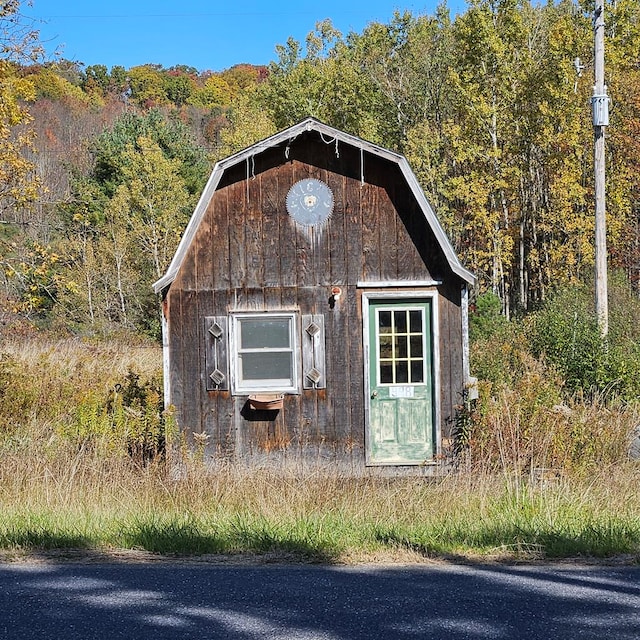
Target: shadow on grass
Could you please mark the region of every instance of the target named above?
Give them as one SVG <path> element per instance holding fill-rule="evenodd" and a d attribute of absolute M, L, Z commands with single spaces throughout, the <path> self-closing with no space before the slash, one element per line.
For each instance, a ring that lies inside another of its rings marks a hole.
<path fill-rule="evenodd" d="M 1 541 L 3 547 L 25 548 L 36 549 L 49 549 L 72 548 L 87 549 L 95 546 L 95 540 L 79 534 L 63 533 L 48 530 L 44 528 L 42 529 L 29 529 L 17 532 L 8 532 L 2 535 Z"/>
<path fill-rule="evenodd" d="M 464 555 L 473 553 L 507 555 L 512 558 L 551 558 L 556 559 L 580 556 L 586 556 L 604 558 L 627 553 L 637 553 L 640 548 L 640 540 L 635 532 L 623 528 L 619 529 L 589 526 L 574 534 L 556 531 L 542 531 L 515 526 L 504 528 L 483 528 L 473 531 L 464 531 L 441 533 L 431 537 L 408 531 L 400 531 L 395 528 L 378 527 L 372 536 L 375 541 L 388 547 L 403 549 L 431 558 L 457 559 L 471 557 Z"/>
<path fill-rule="evenodd" d="M 289 525 L 239 518 L 216 525 L 186 520 L 148 520 L 122 523 L 117 535 L 99 539 L 67 531 L 62 532 L 42 527 L 6 531 L 0 535 L 0 548 L 36 555 L 41 552 L 46 555 L 72 556 L 85 553 L 98 557 L 110 554 L 105 548 L 144 551 L 158 556 L 189 557 L 212 555 L 233 557 L 248 556 L 276 561 L 335 564 L 347 548 L 338 537 L 324 537 L 311 523 Z M 431 559 L 438 558 L 456 563 L 477 562 L 489 557 L 523 561 L 566 558 L 575 556 L 606 558 L 621 554 L 639 553 L 640 541 L 636 531 L 626 528 L 587 526 L 572 535 L 566 532 L 549 530 L 543 531 L 515 525 L 501 528 L 480 527 L 470 530 L 459 529 L 422 531 L 394 526 L 377 525 L 365 536 L 371 542 L 386 549 L 407 551 Z"/>
<path fill-rule="evenodd" d="M 83 554 L 96 548 L 96 541 L 89 537 L 73 533 L 52 531 L 44 528 L 4 532 L 0 536 L 0 548 L 4 551 L 2 555 L 10 557 L 13 555 L 35 557 L 43 556 L 48 558 L 52 555 L 64 556 L 69 550 L 73 550 L 75 554 Z"/>
<path fill-rule="evenodd" d="M 330 564 L 338 560 L 339 552 L 323 542 L 301 539 L 293 533 L 289 534 L 256 528 L 236 528 L 210 533 L 203 533 L 196 525 L 189 523 L 151 523 L 145 522 L 130 526 L 121 533 L 122 547 L 142 549 L 152 553 L 191 556 L 212 554 L 225 555 L 244 554 L 267 555 L 282 555 L 299 561 Z"/>

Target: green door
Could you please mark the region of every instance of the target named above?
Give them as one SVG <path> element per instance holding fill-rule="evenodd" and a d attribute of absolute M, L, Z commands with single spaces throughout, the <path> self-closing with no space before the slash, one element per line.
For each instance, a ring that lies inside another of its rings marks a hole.
<path fill-rule="evenodd" d="M 434 458 L 434 435 L 432 337 L 432 303 L 429 299 L 397 302 L 371 301 L 369 308 L 369 362 L 368 461 L 374 464 L 418 464 Z"/>

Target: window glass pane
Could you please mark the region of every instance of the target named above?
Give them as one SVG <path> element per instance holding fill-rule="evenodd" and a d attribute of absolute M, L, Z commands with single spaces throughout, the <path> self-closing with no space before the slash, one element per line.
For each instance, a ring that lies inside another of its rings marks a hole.
<path fill-rule="evenodd" d="M 396 378 L 395 382 L 400 384 L 408 382 L 408 361 L 398 361 L 395 368 L 396 374 Z"/>
<path fill-rule="evenodd" d="M 380 363 L 380 383 L 393 383 L 393 365 L 390 363 Z"/>
<path fill-rule="evenodd" d="M 407 329 L 407 312 L 403 310 L 404 311 L 395 311 L 394 314 L 395 327 L 395 331 L 399 333 L 406 333 Z"/>
<path fill-rule="evenodd" d="M 424 373 L 423 360 L 417 361 L 411 361 L 411 382 L 415 384 L 424 382 Z"/>
<path fill-rule="evenodd" d="M 395 358 L 408 358 L 407 347 L 407 336 L 398 336 L 395 338 L 396 344 L 396 349 Z"/>
<path fill-rule="evenodd" d="M 410 341 L 410 347 L 411 351 L 410 356 L 413 358 L 421 358 L 423 355 L 423 343 L 422 336 L 411 336 Z"/>
<path fill-rule="evenodd" d="M 391 333 L 391 311 L 387 311 L 381 310 L 378 315 L 379 333 Z"/>
<path fill-rule="evenodd" d="M 393 358 L 392 345 L 392 336 L 381 336 L 379 341 L 380 349 L 380 358 Z"/>
<path fill-rule="evenodd" d="M 240 328 L 240 349 L 269 348 L 290 348 L 290 333 L 289 326 L 290 322 L 288 318 L 268 319 L 245 318 L 239 320 Z"/>
<path fill-rule="evenodd" d="M 422 333 L 422 312 L 419 310 L 413 310 L 409 312 L 410 314 L 410 333 Z"/>
<path fill-rule="evenodd" d="M 292 355 L 290 352 L 280 353 L 276 352 L 252 353 L 244 353 L 239 355 L 241 379 L 244 381 L 251 380 L 291 380 L 293 376 Z"/>

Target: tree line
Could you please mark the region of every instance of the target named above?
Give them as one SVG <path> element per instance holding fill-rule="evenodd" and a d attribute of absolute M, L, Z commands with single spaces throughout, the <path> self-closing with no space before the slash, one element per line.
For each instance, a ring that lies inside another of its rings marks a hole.
<path fill-rule="evenodd" d="M 88 67 L 63 60 L 43 63 L 32 30 L 3 29 L 5 53 L 0 61 L 0 228 L 4 306 L 43 322 L 75 327 L 80 331 L 109 331 L 120 326 L 156 334 L 158 306 L 149 285 L 165 270 L 214 162 L 309 115 L 336 127 L 406 155 L 464 264 L 479 276 L 478 294 L 490 290 L 499 297 L 504 315 L 524 314 L 536 308 L 553 290 L 587 280 L 593 271 L 593 131 L 589 101 L 593 82 L 593 2 L 568 0 L 540 5 L 522 0 L 470 0 L 465 10 L 454 17 L 443 3 L 430 16 L 399 12 L 387 23 L 372 22 L 360 33 L 340 34 L 329 20 L 319 23 L 302 44 L 292 39 L 276 48 L 277 58 L 267 67 L 237 66 L 222 72 L 199 72 L 186 66 Z M 640 170 L 640 5 L 633 0 L 619 0 L 606 7 L 607 85 L 612 100 L 611 125 L 607 131 L 609 264 L 622 272 L 637 292 L 640 282 Z M 1 4 L 0 22 L 19 16 L 19 1 Z"/>

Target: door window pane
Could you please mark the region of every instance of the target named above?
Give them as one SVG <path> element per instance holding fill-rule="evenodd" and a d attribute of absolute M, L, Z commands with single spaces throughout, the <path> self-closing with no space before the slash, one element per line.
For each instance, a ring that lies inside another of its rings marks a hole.
<path fill-rule="evenodd" d="M 396 359 L 405 359 L 408 357 L 407 340 L 407 336 L 396 336 L 395 343 L 395 355 Z"/>
<path fill-rule="evenodd" d="M 380 336 L 380 343 L 379 341 L 380 349 L 380 357 L 382 360 L 389 359 L 393 359 L 393 348 L 392 337 L 384 335 L 385 336 Z"/>
<path fill-rule="evenodd" d="M 424 366 L 422 360 L 411 360 L 411 378 L 413 383 L 420 383 L 424 382 Z"/>
<path fill-rule="evenodd" d="M 380 382 L 384 384 L 390 384 L 394 382 L 393 375 L 393 365 L 390 363 L 380 363 Z"/>
<path fill-rule="evenodd" d="M 422 358 L 423 352 L 423 339 L 422 335 L 412 335 L 410 338 L 410 348 L 411 346 L 410 354 L 411 358 Z"/>
<path fill-rule="evenodd" d="M 379 313 L 379 319 L 378 324 L 380 333 L 391 333 L 392 329 L 391 324 L 391 312 L 382 310 Z"/>
<path fill-rule="evenodd" d="M 425 359 L 424 310 L 412 308 L 394 308 L 393 310 L 383 309 L 377 309 L 378 371 L 378 379 L 380 384 L 423 384 L 425 380 Z"/>
<path fill-rule="evenodd" d="M 394 329 L 398 333 L 406 333 L 407 325 L 407 311 L 403 310 L 401 311 L 395 311 L 394 315 L 395 325 Z"/>
<path fill-rule="evenodd" d="M 409 312 L 410 322 L 410 333 L 422 333 L 422 312 L 419 310 L 413 310 Z"/>

